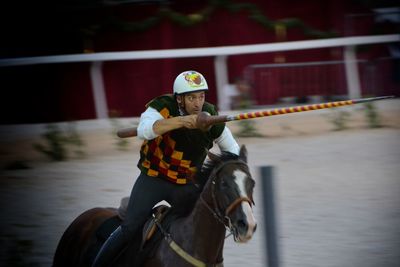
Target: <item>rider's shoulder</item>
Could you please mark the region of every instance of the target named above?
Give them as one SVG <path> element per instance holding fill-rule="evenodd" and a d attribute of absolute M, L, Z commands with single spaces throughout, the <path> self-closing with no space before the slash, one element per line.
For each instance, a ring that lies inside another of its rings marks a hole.
<path fill-rule="evenodd" d="M 171 94 L 166 94 L 157 97 L 153 99 L 146 104 L 146 108 L 151 107 L 158 109 L 158 108 L 172 105 L 175 101 L 174 96 Z"/>
<path fill-rule="evenodd" d="M 218 115 L 218 112 L 216 106 L 208 102 L 205 102 L 203 106 L 203 109 L 202 110 L 207 112 L 211 115 Z"/>

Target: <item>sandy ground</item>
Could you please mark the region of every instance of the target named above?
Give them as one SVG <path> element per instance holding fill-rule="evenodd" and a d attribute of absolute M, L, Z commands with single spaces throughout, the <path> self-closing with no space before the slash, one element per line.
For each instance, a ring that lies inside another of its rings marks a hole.
<path fill-rule="evenodd" d="M 396 100 L 387 100 L 376 104 L 384 128 L 369 129 L 362 107 L 341 108 L 351 114 L 348 121 L 348 129 L 341 131 L 333 131 L 334 126 L 329 120 L 332 111 L 324 110 L 253 120 L 256 128 L 263 137 L 249 138 L 237 137 L 238 142 L 247 146 L 249 153 L 249 164 L 257 184 L 261 185 L 259 166 L 274 166 L 279 251 L 281 266 L 400 266 L 400 102 Z M 97 206 L 118 206 L 121 197 L 128 195 L 138 173 L 136 166 L 140 141 L 131 137 L 125 151 L 118 150 L 116 138 L 112 134 L 113 128 L 109 121 L 79 121 L 75 125 L 85 143 L 85 158 L 74 157 L 68 161 L 52 162 L 32 148 L 32 144 L 42 142 L 43 125 L 0 126 L 0 156 L 2 169 L 0 179 L 0 204 L 2 215 L 0 226 L 0 266 L 11 266 L 9 262 L 14 262 L 14 266 L 50 266 L 57 243 L 63 232 L 72 220 L 85 210 Z M 266 252 L 264 237 L 263 207 L 261 187 L 257 185 L 255 194 L 256 204 L 254 212 L 260 225 L 254 237 L 248 244 L 235 244 L 231 238 L 227 239 L 224 252 L 226 266 L 265 266 Z M 14 162 L 24 162 L 30 169 L 16 170 L 5 170 Z M 137 118 L 117 120 L 119 127 L 135 123 Z M 241 127 L 237 122 L 231 122 L 229 126 L 236 135 Z"/>

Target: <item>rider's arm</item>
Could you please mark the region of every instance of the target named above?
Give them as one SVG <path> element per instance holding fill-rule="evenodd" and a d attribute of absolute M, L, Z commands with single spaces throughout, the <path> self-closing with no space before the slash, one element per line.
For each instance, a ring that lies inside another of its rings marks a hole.
<path fill-rule="evenodd" d="M 193 115 L 174 117 L 166 119 L 155 109 L 149 106 L 141 115 L 140 121 L 138 127 L 138 138 L 150 140 L 155 138 L 160 135 L 172 130 L 184 127 L 192 129 L 196 127 L 196 123 L 197 115 Z"/>
<path fill-rule="evenodd" d="M 238 144 L 234 138 L 233 137 L 231 132 L 228 127 L 225 127 L 222 133 L 215 141 L 219 147 L 221 151 L 226 151 L 239 155 L 240 148 Z"/>
<path fill-rule="evenodd" d="M 164 119 L 163 117 L 156 109 L 149 107 L 141 115 L 139 124 L 137 130 L 138 135 L 137 136 L 142 139 L 150 140 L 155 138 L 157 135 L 153 130 L 153 125 L 157 120 L 161 120 Z"/>

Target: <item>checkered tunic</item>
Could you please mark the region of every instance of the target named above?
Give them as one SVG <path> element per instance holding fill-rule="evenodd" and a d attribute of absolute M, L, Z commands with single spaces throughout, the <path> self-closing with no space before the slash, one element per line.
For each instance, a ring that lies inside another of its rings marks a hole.
<path fill-rule="evenodd" d="M 145 140 L 141 146 L 140 159 L 137 165 L 141 171 L 149 176 L 165 179 L 177 184 L 186 184 L 188 180 L 194 175 L 205 159 L 207 152 L 213 145 L 213 141 L 219 137 L 224 130 L 225 124 L 221 123 L 213 126 L 208 132 L 203 132 L 197 129 L 180 128 L 166 133 L 151 140 Z M 145 106 L 155 108 L 165 118 L 169 118 L 179 116 L 179 109 L 173 95 L 164 95 L 154 99 Z M 214 105 L 205 102 L 202 110 L 209 113 L 213 116 L 218 114 Z"/>

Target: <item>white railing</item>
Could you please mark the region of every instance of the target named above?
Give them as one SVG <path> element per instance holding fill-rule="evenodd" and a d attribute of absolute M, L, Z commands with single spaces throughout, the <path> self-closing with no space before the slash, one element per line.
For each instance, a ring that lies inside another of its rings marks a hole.
<path fill-rule="evenodd" d="M 104 118 L 108 116 L 107 100 L 101 96 L 105 96 L 105 87 L 102 75 L 102 66 L 101 62 L 108 61 L 150 59 L 176 58 L 191 57 L 205 57 L 214 56 L 214 65 L 217 88 L 218 104 L 222 110 L 227 109 L 224 105 L 223 101 L 227 97 L 224 89 L 227 85 L 229 71 L 227 65 L 228 56 L 245 54 L 312 49 L 335 47 L 345 47 L 346 80 L 349 96 L 356 97 L 360 95 L 358 70 L 354 64 L 356 58 L 354 50 L 354 46 L 358 45 L 396 42 L 400 42 L 400 35 L 394 34 L 389 35 L 361 36 L 300 41 L 234 46 L 199 48 L 136 51 L 84 54 L 62 55 L 36 57 L 14 58 L 0 59 L 0 67 L 26 65 L 45 64 L 79 62 L 92 62 L 90 77 L 91 79 L 97 118 Z"/>

